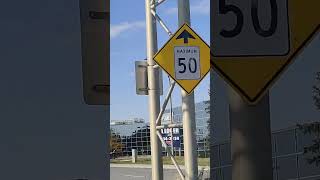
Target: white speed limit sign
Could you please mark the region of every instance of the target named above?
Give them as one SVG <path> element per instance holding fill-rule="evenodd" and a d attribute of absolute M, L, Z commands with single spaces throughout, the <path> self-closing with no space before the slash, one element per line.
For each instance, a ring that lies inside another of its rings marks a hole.
<path fill-rule="evenodd" d="M 174 66 L 175 70 L 175 75 L 176 79 L 183 80 L 188 79 L 193 80 L 200 79 L 200 52 L 199 47 L 195 46 L 177 46 L 179 47 L 174 47 L 174 58 L 175 62 Z"/>
<path fill-rule="evenodd" d="M 289 45 L 288 4 L 287 0 L 213 0 L 211 5 L 212 14 L 211 18 L 213 23 L 211 33 L 212 41 L 215 47 L 214 48 L 213 55 L 222 57 L 227 56 L 273 56 L 286 55 L 289 51 Z"/>

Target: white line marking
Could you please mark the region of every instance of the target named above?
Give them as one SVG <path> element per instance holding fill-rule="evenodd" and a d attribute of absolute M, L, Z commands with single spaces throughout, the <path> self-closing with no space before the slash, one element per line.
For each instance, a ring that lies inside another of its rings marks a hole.
<path fill-rule="evenodd" d="M 129 175 L 121 175 L 123 176 L 135 178 L 145 178 L 145 176 L 141 176 Z"/>

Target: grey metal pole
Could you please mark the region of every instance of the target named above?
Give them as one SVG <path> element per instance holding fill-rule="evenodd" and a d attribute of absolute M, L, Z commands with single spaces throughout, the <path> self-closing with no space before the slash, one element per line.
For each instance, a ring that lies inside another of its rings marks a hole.
<path fill-rule="evenodd" d="M 159 68 L 154 68 L 155 63 L 153 59 L 154 54 L 156 53 L 158 49 L 157 44 L 157 40 L 156 21 L 151 12 L 151 2 L 155 2 L 152 0 L 145 0 L 146 22 L 146 35 L 147 51 L 148 73 L 148 82 L 149 104 L 150 130 L 151 152 L 152 176 L 152 180 L 163 180 L 163 171 L 162 158 L 161 143 L 157 135 L 156 131 L 157 131 L 156 127 L 157 125 L 156 120 L 158 115 L 160 111 L 160 103 L 159 80 Z M 155 10 L 154 6 L 153 8 L 154 12 Z"/>
<path fill-rule="evenodd" d="M 272 161 L 272 153 L 271 136 L 270 121 L 269 98 L 268 92 L 258 104 L 253 106 L 248 106 L 238 94 L 234 90 L 229 87 L 229 97 L 230 105 L 229 107 L 231 131 L 231 143 L 232 165 L 232 180 L 273 180 Z"/>
<path fill-rule="evenodd" d="M 173 124 L 174 122 L 173 123 L 173 118 L 172 103 L 172 99 L 170 95 L 170 123 Z M 171 135 L 170 133 L 171 137 L 171 152 L 174 156 L 174 150 L 173 135 L 173 128 L 171 128 L 171 133 L 170 131 Z M 171 79 L 169 76 L 168 80 L 169 78 L 169 84 L 171 84 Z"/>
<path fill-rule="evenodd" d="M 209 135 L 209 139 L 210 163 L 210 170 L 209 175 L 210 173 L 210 179 L 215 179 L 214 174 L 213 168 L 215 164 L 213 156 L 215 156 L 217 155 L 213 153 L 214 141 L 215 143 L 213 136 L 214 138 L 214 128 L 213 124 L 214 118 L 214 107 L 215 103 L 214 98 L 215 94 L 214 89 L 214 71 L 212 67 L 210 70 L 210 106 L 210 120 Z"/>
<path fill-rule="evenodd" d="M 195 114 L 195 110 L 194 93 L 188 94 L 182 88 L 181 92 L 182 96 L 182 105 L 183 123 L 183 127 L 184 149 L 185 171 L 185 180 L 196 180 L 198 175 L 198 170 L 197 151 L 196 132 Z M 179 27 L 185 23 L 191 25 L 190 20 L 190 7 L 189 0 L 178 0 L 178 19 Z"/>

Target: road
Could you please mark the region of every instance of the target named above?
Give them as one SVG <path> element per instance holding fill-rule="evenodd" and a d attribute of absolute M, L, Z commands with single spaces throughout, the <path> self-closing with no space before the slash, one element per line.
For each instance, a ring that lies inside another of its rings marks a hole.
<path fill-rule="evenodd" d="M 131 167 L 126 165 L 124 166 L 118 166 L 111 165 L 110 170 L 110 179 L 113 180 L 151 180 L 151 170 L 150 166 L 144 166 L 146 165 L 138 166 L 132 165 Z M 172 166 L 169 168 L 165 168 L 164 171 L 164 180 L 180 180 L 180 177 L 176 169 L 172 168 Z M 208 171 L 204 171 L 203 179 L 209 178 L 209 176 Z"/>
<path fill-rule="evenodd" d="M 110 170 L 111 176 L 110 174 L 110 179 L 113 180 L 151 180 L 151 169 L 149 168 L 134 168 L 116 167 L 111 167 Z M 167 180 L 179 180 L 179 176 L 176 169 L 164 169 L 164 179 Z"/>

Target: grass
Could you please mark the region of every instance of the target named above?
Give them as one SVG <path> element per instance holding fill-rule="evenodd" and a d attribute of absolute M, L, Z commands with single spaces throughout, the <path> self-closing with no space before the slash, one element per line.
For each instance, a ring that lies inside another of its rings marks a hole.
<path fill-rule="evenodd" d="M 120 157 L 122 158 L 112 159 L 110 161 L 111 163 L 118 164 L 134 164 L 131 160 L 131 157 Z M 151 157 L 149 156 L 138 156 L 137 161 L 135 164 L 146 164 L 151 164 Z M 209 158 L 198 158 L 198 165 L 201 166 L 209 166 Z M 172 161 L 170 157 L 163 157 L 163 164 L 168 165 L 173 165 Z M 178 164 L 180 165 L 184 165 L 184 157 L 175 156 L 175 158 Z"/>

